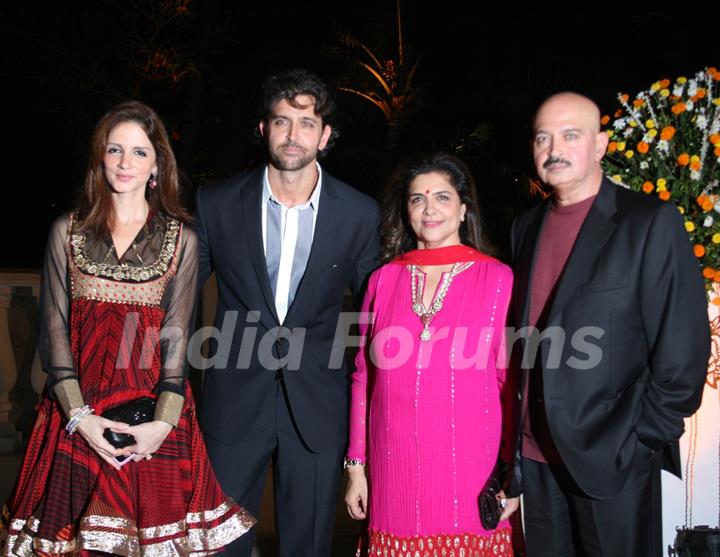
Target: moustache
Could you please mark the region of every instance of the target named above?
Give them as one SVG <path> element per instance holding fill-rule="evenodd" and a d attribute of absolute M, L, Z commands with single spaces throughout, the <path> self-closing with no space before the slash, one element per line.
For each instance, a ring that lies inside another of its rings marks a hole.
<path fill-rule="evenodd" d="M 303 151 L 305 151 L 305 150 L 301 145 L 293 143 L 294 142 L 288 142 L 280 146 L 280 148 L 294 148 L 299 149 Z"/>
<path fill-rule="evenodd" d="M 551 165 L 560 163 L 565 165 L 568 166 L 570 165 L 570 162 L 565 159 L 563 159 L 559 157 L 549 157 L 543 164 L 543 168 L 547 168 Z"/>

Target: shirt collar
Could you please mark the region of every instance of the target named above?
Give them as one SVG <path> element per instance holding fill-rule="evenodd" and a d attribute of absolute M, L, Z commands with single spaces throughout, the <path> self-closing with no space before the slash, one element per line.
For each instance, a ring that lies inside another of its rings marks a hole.
<path fill-rule="evenodd" d="M 322 168 L 316 160 L 316 164 L 318 172 L 318 178 L 317 183 L 307 203 L 294 207 L 298 209 L 303 209 L 309 205 L 316 213 L 319 207 L 319 203 L 322 184 L 322 179 L 323 175 Z M 273 195 L 268 176 L 268 167 L 266 164 L 263 176 L 263 186 L 262 201 L 263 205 L 267 204 L 268 200 L 272 198 L 274 200 L 278 202 L 278 204 L 282 205 Z"/>

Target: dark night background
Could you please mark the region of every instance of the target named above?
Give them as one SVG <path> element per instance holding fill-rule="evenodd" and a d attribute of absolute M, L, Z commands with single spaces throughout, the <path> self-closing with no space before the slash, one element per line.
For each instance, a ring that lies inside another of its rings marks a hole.
<path fill-rule="evenodd" d="M 306 67 L 334 85 L 344 81 L 360 86 L 357 61 L 365 59 L 358 48 L 342 48 L 341 36 L 354 35 L 384 60 L 398 60 L 395 0 L 371 0 L 367 2 L 235 2 L 227 0 L 79 1 L 4 2 L 0 8 L 2 128 L 5 132 L 2 151 L 3 182 L 1 234 L 5 248 L 0 267 L 39 267 L 50 221 L 71 207 L 84 173 L 88 141 L 95 122 L 112 104 L 132 97 L 143 100 L 158 110 L 171 132 L 189 200 L 198 184 L 243 171 L 264 162 L 263 152 L 254 139 L 260 82 L 269 73 L 295 66 Z M 592 11 L 571 13 L 555 6 L 552 11 L 523 11 L 516 4 L 490 12 L 479 3 L 436 2 L 431 9 L 406 0 L 401 4 L 406 63 L 420 60 L 413 81 L 418 97 L 391 133 L 381 111 L 357 96 L 337 92 L 342 136 L 323 165 L 336 176 L 377 197 L 389 170 L 406 155 L 443 149 L 456 151 L 473 169 L 491 236 L 502 248 L 512 216 L 528 205 L 527 178 L 533 176 L 528 142 L 533 111 L 543 96 L 570 88 L 593 97 L 606 113 L 615 109 L 617 91 L 633 94 L 659 79 L 687 75 L 718 62 L 717 35 L 699 22 L 700 15 L 680 18 L 677 9 L 646 8 L 642 3 L 630 8 L 608 3 Z"/>

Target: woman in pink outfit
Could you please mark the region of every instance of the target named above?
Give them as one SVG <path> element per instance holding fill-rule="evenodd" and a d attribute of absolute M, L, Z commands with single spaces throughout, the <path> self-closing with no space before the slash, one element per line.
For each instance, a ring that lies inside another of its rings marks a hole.
<path fill-rule="evenodd" d="M 358 355 L 352 383 L 350 438 L 346 461 L 348 486 L 345 499 L 350 515 L 358 520 L 369 516 L 369 555 L 475 557 L 512 555 L 508 517 L 517 507 L 517 500 L 509 500 L 494 532 L 482 528 L 477 499 L 498 461 L 502 424 L 500 393 L 505 378 L 504 329 L 513 279 L 509 268 L 484 252 L 474 185 L 468 168 L 454 156 L 438 154 L 400 172 L 398 183 L 387 195 L 383 225 L 383 261 L 388 262 L 371 276 L 362 310 L 375 316 L 362 330 L 365 342 Z"/>

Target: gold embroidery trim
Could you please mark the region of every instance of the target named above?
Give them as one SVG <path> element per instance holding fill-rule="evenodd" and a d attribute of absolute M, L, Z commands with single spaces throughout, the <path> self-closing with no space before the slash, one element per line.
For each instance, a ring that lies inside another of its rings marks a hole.
<path fill-rule="evenodd" d="M 53 389 L 56 398 L 66 416 L 68 416 L 70 411 L 77 408 L 81 408 L 84 404 L 84 400 L 80 388 L 78 380 L 73 378 L 74 379 L 65 379 L 56 384 Z"/>
<path fill-rule="evenodd" d="M 511 531 L 507 528 L 500 528 L 486 534 L 442 534 L 422 536 L 398 536 L 377 530 L 369 530 L 369 555 L 391 554 L 397 557 L 416 557 L 419 553 L 425 557 L 483 557 L 511 555 Z"/>
<path fill-rule="evenodd" d="M 212 554 L 247 532 L 257 522 L 246 510 L 241 508 L 227 517 L 221 524 L 211 528 L 198 527 L 194 518 L 209 521 L 223 517 L 231 510 L 231 505 L 224 503 L 214 509 L 200 513 L 188 513 L 186 520 L 161 526 L 137 529 L 133 522 L 122 518 L 102 516 L 89 516 L 82 519 L 76 540 L 49 540 L 36 537 L 39 524 L 38 518 L 30 517 L 27 521 L 19 519 L 12 520 L 3 554 L 30 557 L 38 551 L 50 553 L 72 553 L 83 549 L 122 555 L 150 557 L 172 555 L 188 555 L 199 556 Z M 168 536 L 178 536 L 174 539 L 141 545 L 141 541 L 164 538 Z"/>
<path fill-rule="evenodd" d="M 158 396 L 154 412 L 154 419 L 168 423 L 174 427 L 178 424 L 185 400 L 184 397 L 175 392 L 163 391 Z"/>
<path fill-rule="evenodd" d="M 137 267 L 124 264 L 116 264 L 99 263 L 89 258 L 85 252 L 85 235 L 79 232 L 72 234 L 70 242 L 72 249 L 74 262 L 82 272 L 99 277 L 117 280 L 129 280 L 137 282 L 143 282 L 163 275 L 169 269 L 172 262 L 179 234 L 180 224 L 177 220 L 167 217 L 166 228 L 161 249 L 157 259 L 152 265 Z"/>

